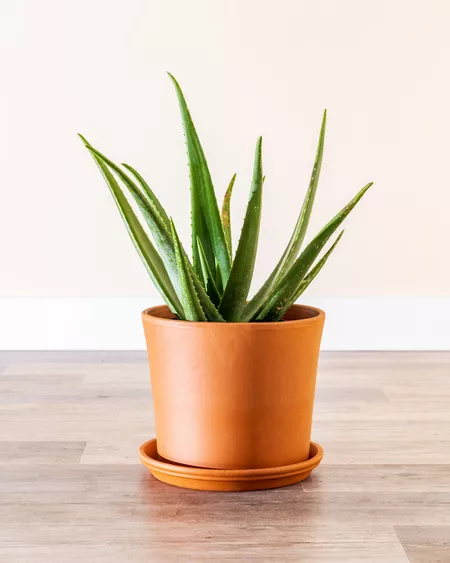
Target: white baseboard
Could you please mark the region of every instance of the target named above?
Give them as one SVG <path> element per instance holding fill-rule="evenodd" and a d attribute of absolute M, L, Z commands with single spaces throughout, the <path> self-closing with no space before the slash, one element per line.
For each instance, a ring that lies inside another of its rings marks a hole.
<path fill-rule="evenodd" d="M 0 350 L 142 350 L 145 346 L 139 313 L 145 308 L 160 303 L 159 298 L 0 298 Z M 327 314 L 322 350 L 450 350 L 450 298 L 434 299 L 377 299 L 310 299 L 307 303 L 324 309 Z"/>

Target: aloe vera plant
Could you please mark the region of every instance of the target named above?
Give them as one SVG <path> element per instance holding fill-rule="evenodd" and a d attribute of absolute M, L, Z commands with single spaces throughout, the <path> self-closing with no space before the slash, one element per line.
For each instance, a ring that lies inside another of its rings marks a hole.
<path fill-rule="evenodd" d="M 132 240 L 153 282 L 173 314 L 181 320 L 204 322 L 278 322 L 319 273 L 341 238 L 342 230 L 322 257 L 320 252 L 373 183 L 365 185 L 348 204 L 330 220 L 316 236 L 302 249 L 316 194 L 322 163 L 327 115 L 324 111 L 316 156 L 308 189 L 294 229 L 283 255 L 265 282 L 249 301 L 248 297 L 255 264 L 259 235 L 264 178 L 262 167 L 262 138 L 258 138 L 255 151 L 253 176 L 248 203 L 240 238 L 233 257 L 230 217 L 230 202 L 236 175 L 231 178 L 220 212 L 207 162 L 182 91 L 174 77 L 169 74 L 176 91 L 185 135 L 190 174 L 192 236 L 192 261 L 182 245 L 173 222 L 147 183 L 137 170 L 127 164 L 117 165 L 91 145 L 84 137 L 79 135 L 104 177 Z M 125 193 L 135 202 L 141 216 L 139 220 Z"/>

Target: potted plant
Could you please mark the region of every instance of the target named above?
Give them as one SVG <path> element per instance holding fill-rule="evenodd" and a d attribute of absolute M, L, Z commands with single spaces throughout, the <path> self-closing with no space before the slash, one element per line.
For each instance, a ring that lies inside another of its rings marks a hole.
<path fill-rule="evenodd" d="M 235 177 L 231 179 L 220 213 L 206 159 L 183 94 L 175 78 L 169 75 L 176 89 L 185 134 L 190 173 L 192 235 L 192 261 L 180 240 L 173 222 L 143 177 L 128 164 L 118 166 L 81 137 L 105 178 L 132 240 L 152 280 L 167 305 L 146 309 L 142 315 L 148 351 L 156 426 L 156 438 L 145 443 L 140 450 L 141 459 L 158 478 L 169 483 L 200 489 L 241 490 L 281 486 L 303 480 L 320 461 L 323 453 L 319 445 L 310 441 L 317 363 L 325 314 L 318 309 L 294 304 L 321 270 L 341 238 L 342 230 L 322 256 L 321 251 L 372 184 L 367 184 L 307 245 L 303 245 L 316 193 L 322 161 L 326 123 L 324 112 L 317 150 L 309 187 L 288 245 L 269 277 L 250 300 L 249 293 L 257 250 L 264 179 L 262 168 L 262 138 L 257 139 L 250 196 L 238 245 L 233 254 L 230 224 L 230 203 Z M 135 202 L 151 235 L 151 240 L 124 193 L 123 186 Z"/>

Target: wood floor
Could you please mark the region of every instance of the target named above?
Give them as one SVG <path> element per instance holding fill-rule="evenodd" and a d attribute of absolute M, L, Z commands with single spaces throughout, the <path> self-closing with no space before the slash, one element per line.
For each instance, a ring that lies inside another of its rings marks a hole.
<path fill-rule="evenodd" d="M 137 446 L 155 434 L 146 361 L 143 353 L 0 353 L 0 561 L 5 563 L 140 562 L 317 562 L 450 563 L 450 353 L 323 353 L 320 364 L 313 436 L 325 448 L 325 460 L 310 478 L 301 484 L 277 490 L 248 493 L 212 493 L 189 491 L 167 486 L 153 479 L 138 462 Z"/>

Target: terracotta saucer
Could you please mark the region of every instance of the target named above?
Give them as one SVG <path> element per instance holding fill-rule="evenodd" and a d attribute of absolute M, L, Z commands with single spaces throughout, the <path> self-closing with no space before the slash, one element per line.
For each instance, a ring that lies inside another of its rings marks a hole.
<path fill-rule="evenodd" d="M 281 487 L 297 483 L 307 478 L 313 469 L 317 467 L 323 458 L 323 448 L 318 444 L 311 441 L 310 450 L 310 456 L 308 460 L 294 464 L 269 468 L 232 470 L 224 469 L 207 469 L 173 463 L 160 457 L 157 452 L 156 439 L 152 439 L 144 443 L 139 449 L 139 455 L 142 462 L 149 470 L 155 478 L 165 483 L 185 488 L 214 491 L 241 491 L 258 490 Z"/>

